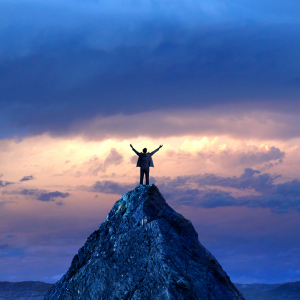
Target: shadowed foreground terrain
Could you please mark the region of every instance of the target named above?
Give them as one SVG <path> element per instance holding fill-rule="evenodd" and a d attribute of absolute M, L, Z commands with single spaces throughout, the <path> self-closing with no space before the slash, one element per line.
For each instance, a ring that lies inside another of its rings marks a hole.
<path fill-rule="evenodd" d="M 26 281 L 22 282 L 0 282 L 0 300 L 42 300 L 44 297 L 46 293 L 50 288 L 53 285 L 47 283 L 36 281 Z"/>
<path fill-rule="evenodd" d="M 300 282 L 290 282 L 292 283 L 276 284 L 234 284 L 240 291 L 244 296 L 246 300 L 271 300 L 275 299 L 279 300 L 284 299 L 300 299 Z M 15 283 L 5 282 L 0 282 L 0 300 L 39 300 L 43 299 L 47 291 L 53 285 L 47 283 L 30 281 L 28 282 L 19 282 Z"/>
<path fill-rule="evenodd" d="M 124 194 L 115 204 L 100 228 L 93 233 L 75 256 L 68 271 L 47 293 L 44 300 L 73 300 L 77 299 L 96 300 L 117 299 L 130 300 L 144 299 L 153 300 L 198 300 L 202 299 L 221 300 L 244 300 L 242 294 L 238 291 L 213 255 L 202 246 L 198 239 L 198 235 L 191 222 L 175 211 L 169 206 L 155 185 L 139 185 L 135 189 Z"/>

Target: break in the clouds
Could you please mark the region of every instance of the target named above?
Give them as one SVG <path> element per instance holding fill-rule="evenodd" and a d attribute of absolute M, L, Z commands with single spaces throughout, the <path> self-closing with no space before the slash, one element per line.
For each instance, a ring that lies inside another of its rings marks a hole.
<path fill-rule="evenodd" d="M 92 122 L 112 122 L 111 117 L 120 115 L 130 121 L 133 114 L 167 111 L 172 119 L 172 110 L 209 110 L 215 107 L 239 107 L 240 112 L 262 110 L 276 114 L 266 122 L 274 122 L 278 136 L 284 136 L 294 119 L 298 120 L 298 108 L 300 67 L 298 38 L 300 34 L 299 25 L 300 7 L 297 1 L 262 2 L 245 0 L 224 2 L 218 1 L 178 1 L 174 3 L 167 1 L 145 1 L 136 3 L 113 1 L 108 4 L 101 1 L 67 1 L 63 3 L 56 1 L 17 1 L 0 1 L 0 19 L 1 37 L 0 56 L 1 64 L 0 69 L 1 117 L 2 137 L 17 136 L 47 132 L 58 135 L 82 133 L 100 138 L 105 135 L 118 136 L 125 133 L 121 126 L 98 127 L 92 133 L 77 125 Z M 179 121 L 175 130 L 168 126 L 164 129 L 165 122 L 154 118 L 164 134 L 172 135 L 182 132 L 186 133 L 191 129 L 205 132 L 200 125 L 182 128 Z M 239 126 L 224 125 L 229 133 L 239 132 Z M 244 134 L 252 136 L 263 134 L 248 127 Z M 256 127 L 266 125 L 264 120 L 256 118 Z M 293 137 L 299 135 L 298 131 L 292 129 L 288 136 Z M 222 132 L 222 126 L 215 126 L 215 133 Z M 287 116 L 281 113 L 288 113 L 287 124 L 280 121 Z M 247 113 L 244 117 L 244 124 L 248 121 Z M 150 129 L 143 134 L 152 134 Z M 156 130 L 157 137 L 162 133 Z M 213 129 L 207 128 L 206 133 Z M 146 128 L 150 120 L 146 121 Z"/>
<path fill-rule="evenodd" d="M 275 180 L 281 177 L 281 175 L 272 175 L 268 173 L 261 173 L 260 171 L 247 168 L 241 176 L 225 177 L 214 174 L 210 174 L 185 176 L 179 176 L 173 179 L 169 177 L 159 178 L 155 178 L 154 182 L 158 182 L 160 190 L 167 199 L 174 205 L 185 205 L 197 207 L 211 208 L 231 206 L 245 206 L 249 208 L 269 208 L 274 212 L 280 214 L 295 211 L 300 213 L 300 181 L 295 179 L 291 181 L 276 184 Z M 131 189 L 137 184 L 123 184 L 112 181 L 98 181 L 87 190 L 89 191 L 110 194 L 122 194 Z"/>
<path fill-rule="evenodd" d="M 29 180 L 33 180 L 35 178 L 31 175 L 27 176 L 24 176 L 21 180 L 20 178 L 20 182 L 29 181 Z"/>

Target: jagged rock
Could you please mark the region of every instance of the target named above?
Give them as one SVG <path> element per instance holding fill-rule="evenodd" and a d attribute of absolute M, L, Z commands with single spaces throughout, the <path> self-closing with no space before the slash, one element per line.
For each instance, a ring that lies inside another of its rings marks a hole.
<path fill-rule="evenodd" d="M 47 293 L 44 300 L 62 299 L 66 300 L 85 299 L 109 300 L 118 299 L 144 299 L 158 300 L 171 299 L 185 300 L 202 299 L 244 299 L 242 295 L 231 282 L 229 278 L 215 258 L 200 243 L 196 232 L 191 222 L 176 212 L 168 205 L 155 185 L 145 186 L 139 185 L 132 191 L 127 192 L 115 204 L 107 217 L 98 230 L 93 233 L 75 256 L 68 271 Z"/>

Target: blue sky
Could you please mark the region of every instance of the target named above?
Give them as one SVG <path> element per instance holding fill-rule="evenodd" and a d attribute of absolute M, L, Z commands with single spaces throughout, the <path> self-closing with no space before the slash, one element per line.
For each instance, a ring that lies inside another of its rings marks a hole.
<path fill-rule="evenodd" d="M 152 180 L 160 189 L 168 202 L 194 224 L 200 240 L 217 258 L 234 282 L 282 282 L 300 280 L 299 262 L 300 254 L 299 236 L 300 136 L 299 100 L 300 94 L 300 3 L 292 0 L 274 1 L 65 1 L 0 0 L 0 215 L 1 219 L 0 254 L 1 280 L 15 281 L 28 280 L 56 281 L 67 269 L 72 258 L 90 233 L 98 227 L 120 195 L 137 184 L 138 176 L 134 154 L 128 146 L 132 142 L 139 150 L 146 146 L 154 150 L 160 143 L 165 145 L 155 157 L 155 169 L 151 170 Z M 40 268 L 31 270 L 36 263 Z"/>

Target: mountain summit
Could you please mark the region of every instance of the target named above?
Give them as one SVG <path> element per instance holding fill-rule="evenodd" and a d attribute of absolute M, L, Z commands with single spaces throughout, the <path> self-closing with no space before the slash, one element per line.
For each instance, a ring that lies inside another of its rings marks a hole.
<path fill-rule="evenodd" d="M 173 210 L 167 203 L 155 185 L 139 185 L 132 191 L 128 191 L 115 204 L 105 220 L 101 225 L 87 240 L 85 244 L 74 258 L 68 271 L 48 292 L 43 300 L 56 300 L 61 299 L 68 300 L 83 299 L 90 300 L 126 299 L 134 300 L 141 299 L 158 300 L 171 299 L 182 300 L 205 299 L 234 299 L 244 300 L 242 294 L 237 290 L 213 255 L 200 244 L 197 234 L 191 222 Z"/>

